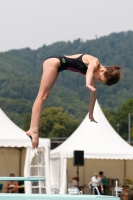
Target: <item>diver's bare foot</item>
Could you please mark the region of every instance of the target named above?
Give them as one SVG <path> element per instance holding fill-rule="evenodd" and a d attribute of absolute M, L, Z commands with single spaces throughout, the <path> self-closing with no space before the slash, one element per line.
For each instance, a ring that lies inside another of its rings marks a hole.
<path fill-rule="evenodd" d="M 30 130 L 26 132 L 27 136 L 30 137 L 32 145 L 32 147 L 33 149 L 38 148 L 39 142 L 39 137 L 38 133 L 33 132 L 33 131 Z"/>

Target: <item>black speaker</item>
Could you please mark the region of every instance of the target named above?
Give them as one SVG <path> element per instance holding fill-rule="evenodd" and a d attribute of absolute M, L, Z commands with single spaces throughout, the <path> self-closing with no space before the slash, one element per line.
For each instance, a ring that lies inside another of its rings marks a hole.
<path fill-rule="evenodd" d="M 84 164 L 84 151 L 77 151 L 77 150 L 73 152 L 73 165 L 76 166 L 83 166 Z"/>

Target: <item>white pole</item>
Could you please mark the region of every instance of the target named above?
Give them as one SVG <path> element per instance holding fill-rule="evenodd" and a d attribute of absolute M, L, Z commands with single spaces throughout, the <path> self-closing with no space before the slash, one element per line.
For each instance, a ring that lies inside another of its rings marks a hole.
<path fill-rule="evenodd" d="M 116 179 L 116 189 L 115 187 L 116 192 L 116 196 L 118 196 L 118 181 Z"/>
<path fill-rule="evenodd" d="M 131 113 L 128 113 L 128 141 L 130 145 L 130 134 L 131 122 Z"/>

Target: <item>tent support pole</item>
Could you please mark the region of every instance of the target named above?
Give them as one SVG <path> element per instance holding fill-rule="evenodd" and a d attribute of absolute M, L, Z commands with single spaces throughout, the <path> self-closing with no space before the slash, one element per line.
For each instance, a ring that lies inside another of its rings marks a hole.
<path fill-rule="evenodd" d="M 84 158 L 84 162 L 83 171 L 83 187 L 85 184 L 85 160 Z"/>
<path fill-rule="evenodd" d="M 79 178 L 79 166 L 77 164 L 77 174 L 78 180 Z M 79 187 L 79 180 L 77 182 L 78 184 L 77 184 Z"/>
<path fill-rule="evenodd" d="M 125 182 L 126 172 L 126 160 L 124 160 L 124 178 L 123 176 L 124 180 L 124 184 L 125 186 Z"/>
<path fill-rule="evenodd" d="M 22 162 L 21 164 L 22 160 L 22 148 L 20 148 L 20 152 L 19 161 L 19 176 L 21 176 L 21 166 Z"/>

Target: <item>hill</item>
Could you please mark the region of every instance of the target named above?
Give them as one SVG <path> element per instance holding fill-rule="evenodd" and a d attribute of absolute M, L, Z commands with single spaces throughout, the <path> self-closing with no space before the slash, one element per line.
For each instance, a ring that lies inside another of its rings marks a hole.
<path fill-rule="evenodd" d="M 83 53 L 90 54 L 96 57 L 98 57 L 101 63 L 108 66 L 116 64 L 122 67 L 123 74 L 123 78 L 118 84 L 111 87 L 105 86 L 101 84 L 98 84 L 97 95 L 98 100 L 102 108 L 107 108 L 111 110 L 114 110 L 121 106 L 123 102 L 133 97 L 133 88 L 132 84 L 133 76 L 133 34 L 132 30 L 127 32 L 113 33 L 107 36 L 102 37 L 94 40 L 83 41 L 80 39 L 75 40 L 71 43 L 70 41 L 66 42 L 61 41 L 48 46 L 44 45 L 40 48 L 36 50 L 32 50 L 29 48 L 17 50 L 13 50 L 6 52 L 0 54 L 0 106 L 9 117 L 17 124 L 21 127 L 22 117 L 27 113 L 31 113 L 31 108 L 38 91 L 41 75 L 43 62 L 48 56 L 60 54 L 70 55 L 71 54 Z M 80 122 L 85 116 L 88 111 L 89 97 L 89 93 L 86 89 L 85 84 L 85 77 L 77 73 L 73 73 L 69 71 L 65 71 L 60 73 L 59 77 L 50 95 L 48 100 L 45 105 L 45 107 L 50 107 L 52 106 L 61 107 L 69 113 L 72 117 Z"/>

